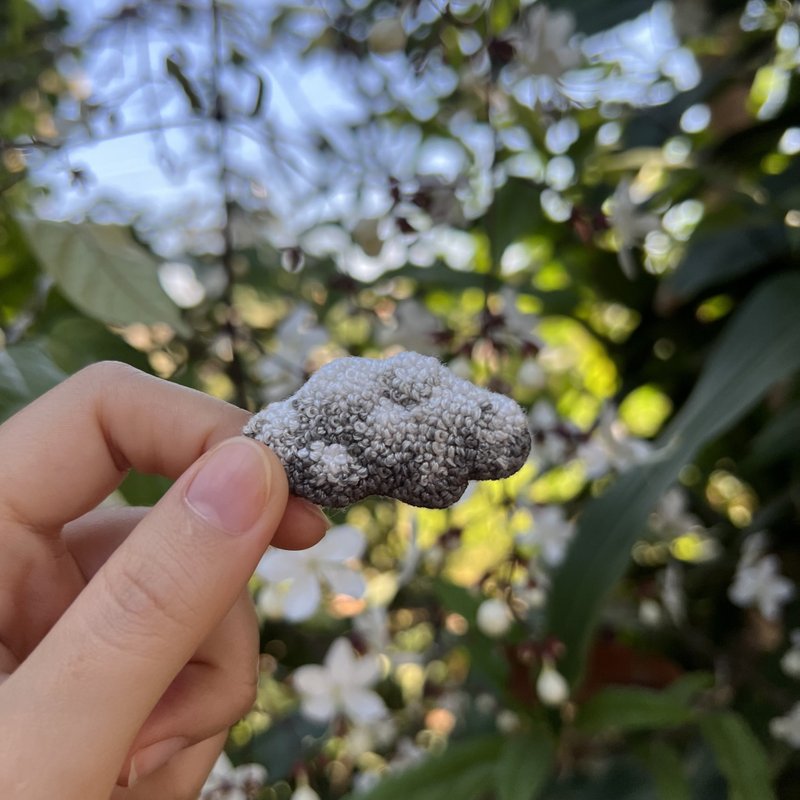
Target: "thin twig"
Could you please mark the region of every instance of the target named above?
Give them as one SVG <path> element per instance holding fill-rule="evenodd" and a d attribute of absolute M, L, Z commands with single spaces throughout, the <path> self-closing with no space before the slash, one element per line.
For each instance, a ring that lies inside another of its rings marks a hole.
<path fill-rule="evenodd" d="M 235 253 L 232 226 L 233 203 L 228 190 L 229 171 L 227 161 L 227 117 L 220 81 L 222 50 L 222 22 L 219 6 L 216 0 L 211 0 L 212 30 L 212 63 L 211 80 L 213 113 L 217 126 L 216 154 L 219 167 L 218 178 L 223 200 L 223 217 L 222 230 L 224 246 L 221 261 L 226 278 L 226 285 L 221 298 L 226 307 L 224 329 L 230 341 L 232 358 L 227 367 L 226 372 L 234 387 L 236 404 L 244 408 L 250 408 L 246 372 L 240 351 L 240 344 L 246 337 L 236 319 L 233 297 L 233 292 L 236 278 L 234 264 Z"/>

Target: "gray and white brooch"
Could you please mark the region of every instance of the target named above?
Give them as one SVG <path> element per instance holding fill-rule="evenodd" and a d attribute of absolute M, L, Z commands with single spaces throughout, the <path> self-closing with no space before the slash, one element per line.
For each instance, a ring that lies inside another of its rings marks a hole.
<path fill-rule="evenodd" d="M 321 367 L 290 399 L 270 404 L 253 416 L 244 429 L 244 434 L 266 444 L 276 453 L 287 473 L 291 491 L 326 508 L 344 507 L 372 495 L 388 496 L 418 507 L 445 508 L 457 501 L 471 480 L 495 480 L 513 475 L 526 461 L 532 444 L 525 411 L 509 397 L 488 391 L 454 375 L 435 358 L 407 352 L 383 360 L 354 357 L 341 358 Z"/>

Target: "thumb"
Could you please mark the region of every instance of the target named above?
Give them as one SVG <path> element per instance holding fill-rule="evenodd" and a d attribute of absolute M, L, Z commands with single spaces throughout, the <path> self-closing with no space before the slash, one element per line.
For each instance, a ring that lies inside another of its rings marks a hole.
<path fill-rule="evenodd" d="M 81 784 L 89 774 L 112 785 L 133 738 L 168 686 L 200 645 L 234 604 L 281 520 L 288 497 L 286 477 L 276 457 L 267 448 L 242 436 L 222 443 L 189 468 L 104 565 L 37 648 L 4 685 L 3 715 L 21 716 L 19 730 L 41 727 L 32 741 L 38 752 L 50 753 Z M 77 785 L 62 774 L 63 786 Z M 85 797 L 94 796 L 96 782 Z"/>

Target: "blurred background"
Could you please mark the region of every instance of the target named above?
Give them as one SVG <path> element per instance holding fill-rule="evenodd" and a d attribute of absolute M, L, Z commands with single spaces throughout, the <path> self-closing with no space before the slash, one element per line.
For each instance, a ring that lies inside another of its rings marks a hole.
<path fill-rule="evenodd" d="M 268 553 L 251 584 L 263 626 L 258 706 L 236 726 L 202 798 L 422 800 L 689 800 L 798 798 L 800 790 L 800 457 L 800 78 L 800 4 L 781 0 L 496 0 L 319 0 L 293 3 L 276 0 L 4 0 L 0 10 L 0 421 L 87 363 L 114 358 L 253 410 L 292 393 L 320 365 L 345 354 L 380 357 L 406 349 L 437 356 L 460 376 L 514 397 L 529 413 L 534 449 L 523 471 L 505 481 L 472 486 L 452 509 L 431 512 L 373 498 L 338 514 L 326 542 L 303 554 Z M 153 504 L 167 487 L 160 477 L 130 474 L 113 499 L 133 504 Z"/>

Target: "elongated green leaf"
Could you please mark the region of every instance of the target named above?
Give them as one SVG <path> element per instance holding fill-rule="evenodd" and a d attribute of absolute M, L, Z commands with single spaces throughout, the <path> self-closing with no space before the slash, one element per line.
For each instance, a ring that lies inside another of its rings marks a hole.
<path fill-rule="evenodd" d="M 31 247 L 44 270 L 51 275 L 65 296 L 78 308 L 91 317 L 106 323 L 122 325 L 138 322 L 148 324 L 164 322 L 183 334 L 189 333 L 178 308 L 163 291 L 158 280 L 158 261 L 146 250 L 134 241 L 128 229 L 122 226 L 85 223 L 80 225 L 29 219 L 21 221 Z"/>
<path fill-rule="evenodd" d="M 551 732 L 543 728 L 534 733 L 516 736 L 510 739 L 505 745 L 496 769 L 496 783 L 498 800 L 536 800 L 554 767 L 555 745 Z"/>
<path fill-rule="evenodd" d="M 576 537 L 560 570 L 555 575 L 548 606 L 549 631 L 566 644 L 567 652 L 561 668 L 572 682 L 579 677 L 588 642 L 605 598 L 627 568 L 631 546 L 644 528 L 647 516 L 683 466 L 693 458 L 698 449 L 730 427 L 750 409 L 772 384 L 800 368 L 800 274 L 781 275 L 762 285 L 735 314 L 724 331 L 688 401 L 662 434 L 650 462 L 621 476 L 606 493 L 589 504 L 579 522 Z"/>
<path fill-rule="evenodd" d="M 774 800 L 775 795 L 770 777 L 766 753 L 758 740 L 746 723 L 740 716 L 732 712 L 726 712 L 706 716 L 700 722 L 701 731 L 713 750 L 720 770 L 728 782 L 731 800 Z"/>
<path fill-rule="evenodd" d="M 661 741 L 651 741 L 634 752 L 650 771 L 657 789 L 659 800 L 691 800 L 691 788 L 681 758 L 674 748 Z"/>
<path fill-rule="evenodd" d="M 692 718 L 693 712 L 686 704 L 678 702 L 668 693 L 637 687 L 612 686 L 602 690 L 595 695 L 580 708 L 575 723 L 578 729 L 588 733 L 596 733 L 608 730 L 627 731 L 672 727 L 688 723 Z"/>
<path fill-rule="evenodd" d="M 495 777 L 495 765 L 503 749 L 504 739 L 496 734 L 452 744 L 443 754 L 430 758 L 418 766 L 388 777 L 371 791 L 356 796 L 361 800 L 409 800 L 410 796 L 417 800 L 473 800 L 493 788 Z M 348 800 L 355 800 L 355 795 L 348 795 Z"/>
<path fill-rule="evenodd" d="M 771 259 L 789 252 L 790 244 L 785 225 L 781 223 L 744 227 L 733 229 L 728 228 L 716 232 L 698 236 L 696 241 L 690 242 L 686 255 L 668 282 L 669 287 L 681 297 L 689 298 L 709 287 L 722 284 L 757 268 Z"/>
<path fill-rule="evenodd" d="M 56 385 L 67 376 L 53 364 L 43 348 L 34 343 L 27 342 L 11 346 L 5 350 L 0 351 L 0 422 L 8 418 L 30 402 Z"/>
<path fill-rule="evenodd" d="M 793 406 L 778 413 L 770 419 L 753 441 L 751 451 L 746 458 L 746 464 L 751 468 L 759 467 L 790 456 L 794 456 L 797 450 L 797 444 L 800 439 L 800 406 Z"/>

